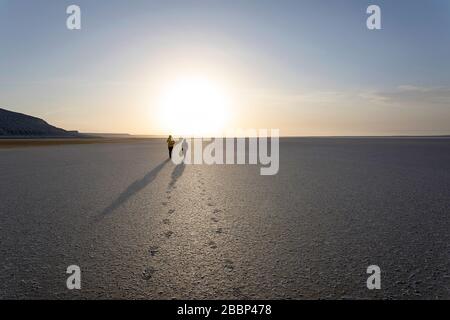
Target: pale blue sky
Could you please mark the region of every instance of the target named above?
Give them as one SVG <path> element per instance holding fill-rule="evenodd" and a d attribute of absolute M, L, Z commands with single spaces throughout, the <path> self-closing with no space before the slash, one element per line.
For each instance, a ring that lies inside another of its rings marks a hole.
<path fill-rule="evenodd" d="M 182 0 L 178 1 L 102 0 L 73 1 L 51 0 L 0 0 L 0 107 L 36 115 L 64 128 L 92 132 L 165 133 L 169 128 L 159 126 L 156 109 L 159 84 L 184 73 L 199 73 L 224 85 L 234 98 L 233 116 L 227 125 L 231 127 L 260 128 L 278 128 L 287 135 L 450 134 L 450 2 L 445 0 L 414 1 L 410 0 L 383 1 L 347 0 L 340 1 L 262 0 Z M 69 31 L 66 27 L 66 7 L 71 4 L 80 5 L 82 12 L 82 31 Z M 366 10 L 369 4 L 378 4 L 382 11 L 382 30 L 371 31 L 366 28 Z"/>

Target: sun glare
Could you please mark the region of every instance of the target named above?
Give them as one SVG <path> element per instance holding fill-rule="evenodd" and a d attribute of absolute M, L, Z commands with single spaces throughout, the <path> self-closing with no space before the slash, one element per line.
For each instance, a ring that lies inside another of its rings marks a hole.
<path fill-rule="evenodd" d="M 201 136 L 206 137 L 221 134 L 225 128 L 229 115 L 230 100 L 222 87 L 206 78 L 200 77 L 183 77 L 170 82 L 162 91 L 159 105 L 160 111 L 160 118 L 166 130 L 172 134 L 180 136 Z"/>

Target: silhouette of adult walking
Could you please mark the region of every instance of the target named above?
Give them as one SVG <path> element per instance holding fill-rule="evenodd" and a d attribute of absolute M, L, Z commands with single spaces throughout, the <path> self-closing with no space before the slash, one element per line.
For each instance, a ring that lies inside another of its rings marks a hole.
<path fill-rule="evenodd" d="M 168 147 L 169 153 L 169 158 L 172 159 L 172 152 L 175 144 L 175 140 L 173 139 L 172 135 L 169 135 L 169 136 L 167 140 Z"/>

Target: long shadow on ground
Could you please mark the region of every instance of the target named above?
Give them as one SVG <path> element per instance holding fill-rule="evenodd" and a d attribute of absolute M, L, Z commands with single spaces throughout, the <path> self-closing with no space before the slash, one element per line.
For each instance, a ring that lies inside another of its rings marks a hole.
<path fill-rule="evenodd" d="M 168 187 L 172 189 L 175 185 L 178 179 L 183 175 L 186 165 L 183 163 L 178 165 L 174 168 L 174 169 L 171 175 L 171 180 Z"/>
<path fill-rule="evenodd" d="M 133 183 L 124 191 L 119 195 L 117 199 L 112 202 L 109 206 L 102 211 L 101 215 L 106 215 L 110 214 L 136 194 L 147 186 L 156 178 L 158 174 L 170 160 L 167 159 L 156 167 L 151 171 L 145 175 L 142 179 L 137 180 Z"/>

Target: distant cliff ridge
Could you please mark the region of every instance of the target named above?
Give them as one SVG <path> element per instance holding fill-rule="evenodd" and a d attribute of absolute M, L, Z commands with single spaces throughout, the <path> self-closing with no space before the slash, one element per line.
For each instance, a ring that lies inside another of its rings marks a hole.
<path fill-rule="evenodd" d="M 0 138 L 11 137 L 81 137 L 83 136 L 76 131 L 67 131 L 63 129 L 55 127 L 49 124 L 42 119 L 23 114 L 10 111 L 0 108 Z"/>

